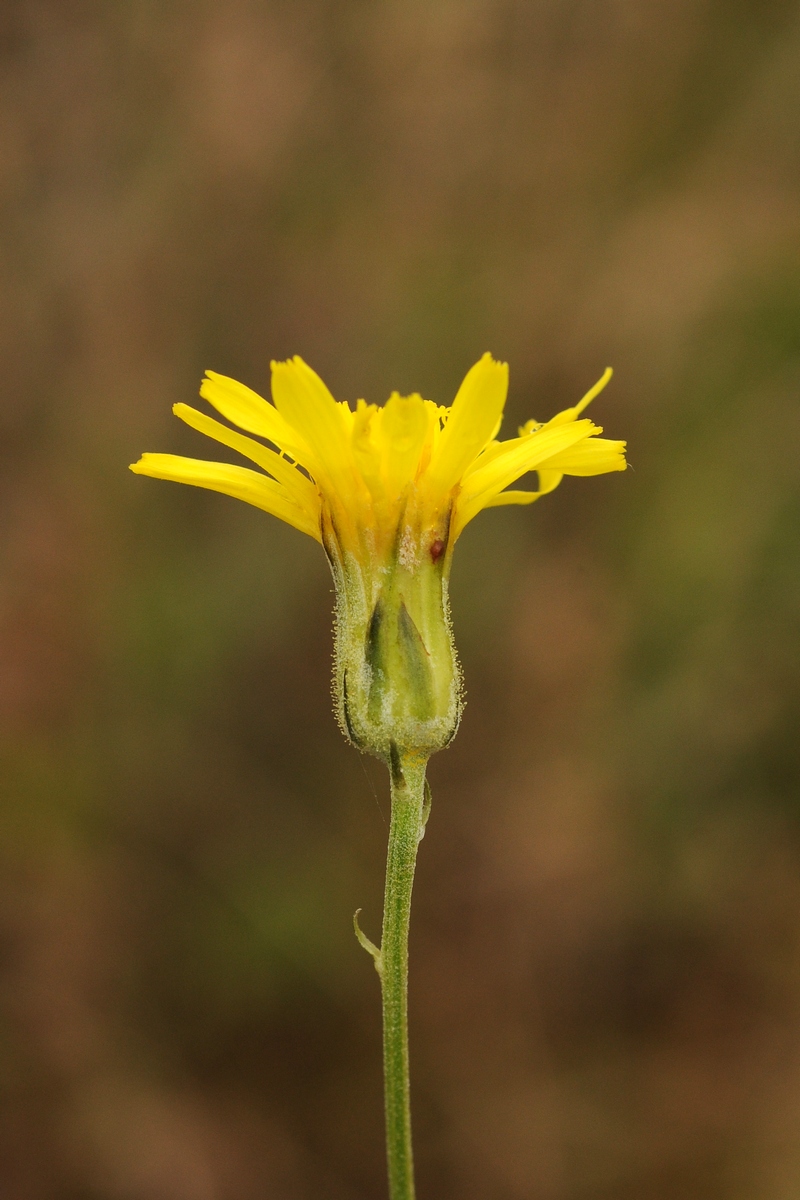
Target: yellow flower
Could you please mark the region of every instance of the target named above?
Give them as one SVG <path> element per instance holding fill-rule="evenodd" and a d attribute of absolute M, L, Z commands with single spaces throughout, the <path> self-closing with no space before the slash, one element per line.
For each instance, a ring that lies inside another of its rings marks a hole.
<path fill-rule="evenodd" d="M 146 454 L 130 468 L 137 473 L 208 488 L 242 499 L 276 516 L 324 544 L 337 587 L 336 690 L 340 723 L 353 742 L 389 760 L 391 743 L 406 753 L 429 754 L 453 737 L 461 710 L 460 677 L 449 627 L 447 585 L 453 546 L 466 524 L 484 508 L 506 504 L 526 504 L 553 490 L 565 475 L 591 475 L 625 469 L 624 442 L 600 439 L 601 429 L 579 415 L 610 379 L 610 369 L 579 403 L 542 424 L 530 420 L 513 440 L 497 441 L 508 385 L 508 367 L 485 354 L 468 372 L 450 409 L 416 396 L 393 395 L 382 408 L 359 400 L 355 409 L 335 400 L 318 375 L 299 358 L 272 364 L 272 404 L 230 378 L 208 371 L 199 393 L 232 424 L 263 440 L 255 440 L 182 403 L 173 411 L 188 424 L 248 458 L 262 470 L 162 454 Z M 506 490 L 531 470 L 539 474 L 537 491 Z"/>

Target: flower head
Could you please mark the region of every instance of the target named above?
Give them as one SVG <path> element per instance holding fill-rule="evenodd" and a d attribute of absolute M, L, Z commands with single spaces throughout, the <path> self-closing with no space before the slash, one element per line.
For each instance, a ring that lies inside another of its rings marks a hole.
<path fill-rule="evenodd" d="M 393 394 L 382 408 L 359 400 L 355 408 L 335 400 L 318 375 L 299 358 L 272 363 L 272 404 L 235 380 L 208 371 L 199 392 L 226 420 L 262 440 L 249 437 L 182 403 L 173 411 L 188 424 L 248 458 L 261 470 L 164 454 L 144 454 L 132 471 L 223 492 L 262 508 L 320 541 L 328 554 L 337 589 L 336 678 L 337 713 L 345 733 L 358 745 L 388 759 L 392 743 L 403 751 L 427 756 L 453 737 L 461 710 L 460 678 L 449 626 L 447 587 L 453 546 L 466 524 L 484 508 L 504 504 L 526 504 L 555 489 L 565 474 L 590 475 L 625 469 L 624 442 L 599 438 L 602 430 L 580 414 L 611 378 L 610 369 L 579 403 L 542 424 L 530 420 L 513 440 L 497 441 L 508 385 L 508 367 L 485 354 L 468 372 L 449 409 L 419 397 Z M 538 472 L 537 491 L 507 490 L 530 471 Z"/>

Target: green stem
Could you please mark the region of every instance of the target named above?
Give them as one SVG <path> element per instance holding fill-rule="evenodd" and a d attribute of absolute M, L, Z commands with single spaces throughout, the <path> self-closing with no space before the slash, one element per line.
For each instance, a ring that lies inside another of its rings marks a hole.
<path fill-rule="evenodd" d="M 376 964 L 381 978 L 383 1017 L 383 1042 L 386 1132 L 390 1200 L 415 1200 L 410 1107 L 407 1002 L 408 968 L 408 939 L 412 890 L 418 845 L 423 833 L 426 813 L 425 759 L 403 758 L 393 754 L 391 766 L 392 795 L 381 948 Z"/>

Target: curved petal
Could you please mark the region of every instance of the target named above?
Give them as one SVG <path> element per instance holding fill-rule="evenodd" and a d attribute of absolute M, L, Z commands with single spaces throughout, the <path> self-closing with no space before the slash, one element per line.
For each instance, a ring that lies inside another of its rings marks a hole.
<path fill-rule="evenodd" d="M 506 399 L 508 387 L 508 364 L 493 360 L 487 352 L 468 372 L 459 389 L 433 453 L 426 477 L 430 487 L 445 494 L 460 481 L 469 466 L 498 430 Z"/>
<path fill-rule="evenodd" d="M 355 484 L 355 473 L 350 445 L 348 423 L 341 409 L 322 380 L 298 355 L 292 359 L 284 362 L 272 362 L 272 394 L 278 412 L 293 429 L 299 432 L 311 451 L 313 463 L 305 464 L 323 487 L 325 482 L 333 487 L 345 503 L 352 498 Z"/>
<path fill-rule="evenodd" d="M 549 428 L 575 420 L 584 410 L 604 389 L 614 374 L 612 368 L 607 367 L 601 377 L 576 405 L 557 414 L 542 427 Z"/>
<path fill-rule="evenodd" d="M 235 380 L 208 370 L 200 388 L 200 395 L 228 420 L 240 428 L 265 438 L 306 466 L 304 451 L 308 451 L 304 439 L 284 419 L 270 403 L 249 388 Z"/>
<path fill-rule="evenodd" d="M 430 413 L 425 401 L 417 394 L 403 397 L 394 392 L 381 411 L 379 430 L 383 471 L 389 496 L 392 500 L 401 493 L 408 483 L 414 479 L 429 429 Z"/>
<path fill-rule="evenodd" d="M 626 442 L 590 437 L 547 460 L 547 468 L 576 476 L 591 476 L 616 471 L 624 471 L 627 467 L 625 456 Z"/>
<path fill-rule="evenodd" d="M 129 468 L 135 473 L 186 484 L 207 488 L 242 500 L 268 512 L 319 541 L 321 537 L 319 525 L 314 523 L 307 512 L 294 503 L 280 484 L 264 475 L 246 468 L 166 454 L 148 453 Z"/>
<path fill-rule="evenodd" d="M 501 448 L 485 465 L 481 464 L 468 474 L 464 481 L 463 496 L 466 501 L 487 493 L 497 493 L 525 474 L 559 453 L 568 449 L 575 444 L 600 431 L 591 421 L 585 419 L 546 430 L 539 430 L 532 434 L 500 444 Z"/>
<path fill-rule="evenodd" d="M 538 487 L 537 491 L 506 490 L 491 498 L 483 507 L 490 507 L 514 504 L 523 505 L 529 504 L 541 497 L 553 491 L 560 483 L 563 478 L 563 473 L 558 471 L 543 470 L 538 473 Z"/>
<path fill-rule="evenodd" d="M 275 452 L 250 438 L 236 432 L 187 405 L 180 403 L 173 406 L 173 412 L 189 426 L 227 446 L 255 462 L 284 486 L 291 499 L 301 507 L 307 509 L 312 519 L 318 520 L 320 504 L 316 486 L 292 464 Z"/>
<path fill-rule="evenodd" d="M 547 427 L 518 441 L 538 443 L 539 466 L 532 462 L 528 469 L 537 469 L 539 486 L 535 492 L 503 490 L 489 483 L 493 470 L 501 471 L 504 465 L 501 456 L 496 455 L 485 471 L 475 472 L 469 476 L 458 502 L 455 529 L 457 536 L 468 522 L 483 508 L 511 504 L 529 504 L 557 487 L 564 475 L 591 476 L 626 469 L 625 441 L 614 441 L 594 436 L 591 431 L 597 428 L 585 420 L 554 427 Z M 573 444 L 541 458 L 541 453 L 549 445 L 552 450 L 554 432 L 562 435 L 588 425 L 591 432 L 574 440 Z M 517 459 L 516 466 L 510 455 L 506 475 L 519 464 L 522 448 L 512 451 Z M 526 472 L 514 474 L 514 479 Z"/>

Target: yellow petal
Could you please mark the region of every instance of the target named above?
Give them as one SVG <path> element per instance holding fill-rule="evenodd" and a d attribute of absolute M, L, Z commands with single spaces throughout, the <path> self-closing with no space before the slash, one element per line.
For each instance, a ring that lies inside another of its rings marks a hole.
<path fill-rule="evenodd" d="M 588 476 L 626 469 L 625 442 L 608 440 L 593 436 L 591 430 L 598 428 L 585 420 L 554 427 L 550 423 L 526 439 L 519 439 L 520 443 L 527 441 L 535 443 L 538 456 L 549 446 L 553 446 L 552 433 L 565 434 L 590 425 L 590 433 L 557 452 L 540 458 L 540 463 L 527 469 L 537 469 L 539 486 L 535 492 L 500 490 L 487 484 L 494 470 L 503 470 L 504 463 L 501 456 L 495 455 L 487 470 L 473 472 L 467 479 L 458 503 L 455 527 L 456 537 L 473 517 L 484 508 L 509 504 L 528 504 L 551 491 L 560 483 L 564 475 Z M 509 471 L 519 465 L 521 447 L 513 453 L 518 457 L 515 467 L 510 454 L 507 465 Z M 513 477 L 520 478 L 521 472 Z"/>
<path fill-rule="evenodd" d="M 531 503 L 538 499 L 543 494 L 538 490 L 534 491 L 512 490 L 506 490 L 491 498 L 485 503 L 484 508 L 502 506 L 515 504 L 518 505 L 526 505 Z"/>
<path fill-rule="evenodd" d="M 349 421 L 335 400 L 322 380 L 299 356 L 285 362 L 272 362 L 272 394 L 278 412 L 293 429 L 299 432 L 311 451 L 314 462 L 305 464 L 321 484 L 320 474 L 333 486 L 342 501 L 357 504 L 359 497 L 354 494 L 355 473 L 349 439 L 352 416 L 348 409 Z"/>
<path fill-rule="evenodd" d="M 585 419 L 555 428 L 539 430 L 533 434 L 501 444 L 501 452 L 494 454 L 485 467 L 477 464 L 475 469 L 466 476 L 457 506 L 455 532 L 457 536 L 468 522 L 489 504 L 490 500 L 523 475 L 545 464 L 556 454 L 583 440 L 599 429 L 590 421 Z"/>
<path fill-rule="evenodd" d="M 591 437 L 547 459 L 547 467 L 573 476 L 591 476 L 616 471 L 624 471 L 627 466 L 625 455 L 626 442 Z"/>
<path fill-rule="evenodd" d="M 423 399 L 417 394 L 406 397 L 394 393 L 381 411 L 380 432 L 382 462 L 387 491 L 391 500 L 396 498 L 414 478 L 429 428 L 429 415 Z"/>
<path fill-rule="evenodd" d="M 476 471 L 487 466 L 504 453 L 512 443 L 512 438 L 504 442 L 496 441 L 491 441 L 475 459 L 462 478 L 462 485 L 474 475 Z M 526 429 L 520 431 L 520 437 L 530 432 Z"/>
<path fill-rule="evenodd" d="M 460 480 L 471 463 L 492 438 L 499 426 L 507 394 L 508 384 L 508 367 L 506 363 L 496 362 L 487 352 L 469 371 L 459 389 L 431 459 L 426 477 L 431 488 L 446 493 Z"/>
<path fill-rule="evenodd" d="M 541 496 L 549 493 L 555 489 L 560 483 L 563 477 L 563 472 L 551 469 L 548 462 L 547 468 L 539 468 L 537 472 L 538 482 L 538 495 Z"/>
<path fill-rule="evenodd" d="M 537 491 L 507 490 L 502 492 L 488 500 L 483 507 L 488 507 L 515 504 L 522 505 L 529 504 L 552 491 L 556 488 L 563 478 L 563 472 L 542 469 L 538 473 L 538 487 Z"/>
<path fill-rule="evenodd" d="M 549 428 L 573 421 L 578 417 L 594 398 L 602 392 L 612 377 L 613 369 L 608 366 L 601 377 L 576 405 L 559 413 L 546 423 L 542 428 Z"/>
<path fill-rule="evenodd" d="M 274 406 L 249 388 L 237 381 L 212 371 L 207 371 L 200 388 L 200 395 L 216 408 L 225 418 L 240 428 L 269 440 L 305 466 L 304 457 L 305 441 L 287 423 L 277 411 Z"/>
<path fill-rule="evenodd" d="M 376 430 L 380 417 L 380 410 L 374 405 L 369 405 L 361 398 L 357 403 L 357 408 L 353 418 L 351 433 L 351 446 L 355 464 L 373 499 L 379 502 L 385 499 L 385 490 L 380 470 L 381 462 L 379 449 L 376 443 Z"/>
<path fill-rule="evenodd" d="M 303 532 L 321 541 L 319 525 L 314 523 L 305 509 L 301 508 L 290 499 L 282 485 L 264 475 L 246 468 L 220 463 L 197 460 L 173 455 L 148 453 L 129 468 L 135 473 L 202 487 L 240 499 L 274 515 Z"/>
<path fill-rule="evenodd" d="M 463 491 L 465 498 L 475 497 L 487 491 L 499 492 L 529 471 L 533 470 L 556 454 L 566 450 L 599 430 L 590 420 L 584 419 L 562 426 L 538 431 L 531 435 L 501 443 L 499 452 L 494 453 L 485 466 L 480 459 L 474 469 L 465 477 Z"/>
<path fill-rule="evenodd" d="M 213 419 L 187 405 L 180 403 L 173 406 L 173 412 L 186 423 L 198 431 L 233 449 L 254 461 L 283 485 L 292 499 L 301 507 L 307 509 L 311 520 L 318 521 L 320 504 L 317 490 L 314 484 L 294 466 L 275 452 L 250 438 L 229 429 Z"/>

